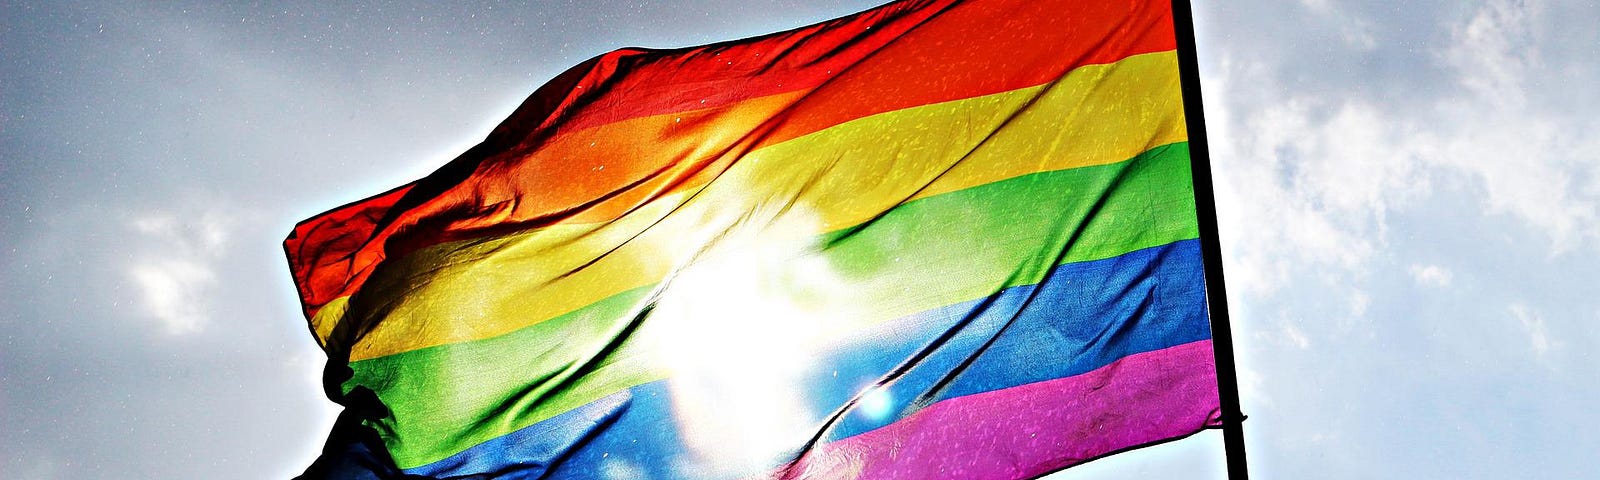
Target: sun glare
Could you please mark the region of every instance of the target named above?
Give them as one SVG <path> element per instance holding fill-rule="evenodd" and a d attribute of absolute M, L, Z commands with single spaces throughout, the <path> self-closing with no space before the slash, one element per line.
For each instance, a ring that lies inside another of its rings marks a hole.
<path fill-rule="evenodd" d="M 655 350 L 671 372 L 670 389 L 676 422 L 695 458 L 683 460 L 714 475 L 751 470 L 802 444 L 825 412 L 813 412 L 798 380 L 814 368 L 814 359 L 841 325 L 838 308 L 823 309 L 805 299 L 841 284 L 823 256 L 804 236 L 777 234 L 770 229 L 741 231 L 721 237 L 712 248 L 674 275 L 650 319 L 660 343 Z"/>

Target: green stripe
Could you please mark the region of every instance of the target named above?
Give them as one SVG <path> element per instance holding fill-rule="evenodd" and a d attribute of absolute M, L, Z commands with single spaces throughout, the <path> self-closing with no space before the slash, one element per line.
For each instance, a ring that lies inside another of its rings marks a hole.
<path fill-rule="evenodd" d="M 822 295 L 795 294 L 807 311 L 845 312 L 854 317 L 882 321 L 986 296 L 1008 287 L 1037 283 L 1054 264 L 1095 260 L 1197 237 L 1187 143 L 1180 142 L 1152 149 L 1128 161 L 1106 165 L 1032 174 L 909 202 L 861 226 L 824 235 L 819 240 L 822 255 L 845 286 Z M 627 291 L 570 313 L 499 337 L 444 345 L 351 363 L 356 376 L 345 385 L 346 391 L 360 384 L 378 393 L 393 415 L 372 424 L 382 433 L 397 464 L 406 469 L 435 461 L 480 443 L 630 387 L 666 377 L 665 367 L 653 361 L 643 338 L 652 338 L 654 323 L 646 322 L 608 353 L 606 343 L 621 336 L 654 287 Z M 583 360 L 597 357 L 602 360 L 586 367 Z"/>

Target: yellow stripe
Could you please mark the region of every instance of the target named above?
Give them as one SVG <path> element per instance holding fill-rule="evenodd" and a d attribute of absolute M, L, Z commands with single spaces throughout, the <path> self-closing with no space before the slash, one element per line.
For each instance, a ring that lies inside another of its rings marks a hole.
<path fill-rule="evenodd" d="M 328 340 L 332 336 L 334 328 L 343 316 L 348 306 L 349 295 L 333 299 L 319 309 L 309 322 L 319 344 L 326 349 Z"/>
<path fill-rule="evenodd" d="M 498 237 L 455 242 L 423 249 L 379 269 L 349 303 L 344 320 L 373 326 L 351 349 L 351 362 L 432 346 L 496 336 L 531 325 L 629 289 L 654 284 L 688 263 L 705 247 L 725 243 L 728 231 L 769 238 L 798 239 L 859 224 L 900 203 L 1031 173 L 1113 163 L 1128 159 L 1154 146 L 1187 140 L 1174 52 L 1133 56 L 1112 64 L 1080 67 L 1052 84 L 874 115 L 751 152 L 713 181 L 694 190 L 663 197 L 611 222 L 555 226 Z M 318 335 L 335 320 L 317 314 Z"/>

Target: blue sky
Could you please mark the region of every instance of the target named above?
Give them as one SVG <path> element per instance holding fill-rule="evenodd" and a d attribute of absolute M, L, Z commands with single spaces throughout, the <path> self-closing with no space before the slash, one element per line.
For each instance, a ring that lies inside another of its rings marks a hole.
<path fill-rule="evenodd" d="M 297 311 L 278 242 L 297 220 L 421 176 L 476 142 L 544 79 L 585 58 L 619 46 L 685 46 L 784 29 L 870 7 L 869 1 L 655 3 L 546 1 L 520 8 L 499 4 L 330 7 L 307 1 L 279 7 L 194 4 L 3 4 L 0 11 L 0 390 L 0 478 L 284 478 L 311 460 L 334 416 L 317 383 L 322 360 Z M 1259 478 L 1594 478 L 1600 471 L 1590 457 L 1600 449 L 1600 376 L 1600 295 L 1600 115 L 1600 8 L 1586 2 L 1363 2 L 1246 0 L 1195 4 L 1209 130 L 1253 472 Z M 1206 434 L 1065 471 L 1056 478 L 1222 478 L 1218 434 Z"/>

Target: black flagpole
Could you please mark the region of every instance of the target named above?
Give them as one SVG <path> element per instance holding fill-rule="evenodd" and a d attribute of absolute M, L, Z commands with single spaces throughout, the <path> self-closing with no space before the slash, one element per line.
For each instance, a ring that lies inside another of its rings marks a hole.
<path fill-rule="evenodd" d="M 1184 107 L 1186 117 L 1198 222 L 1205 271 L 1207 300 L 1213 340 L 1227 469 L 1230 480 L 1248 480 L 1248 475 L 1242 425 L 1245 417 L 1241 411 L 1224 283 L 1208 143 L 1206 135 L 1191 8 L 1188 0 L 1173 0 L 1172 7 Z"/>

